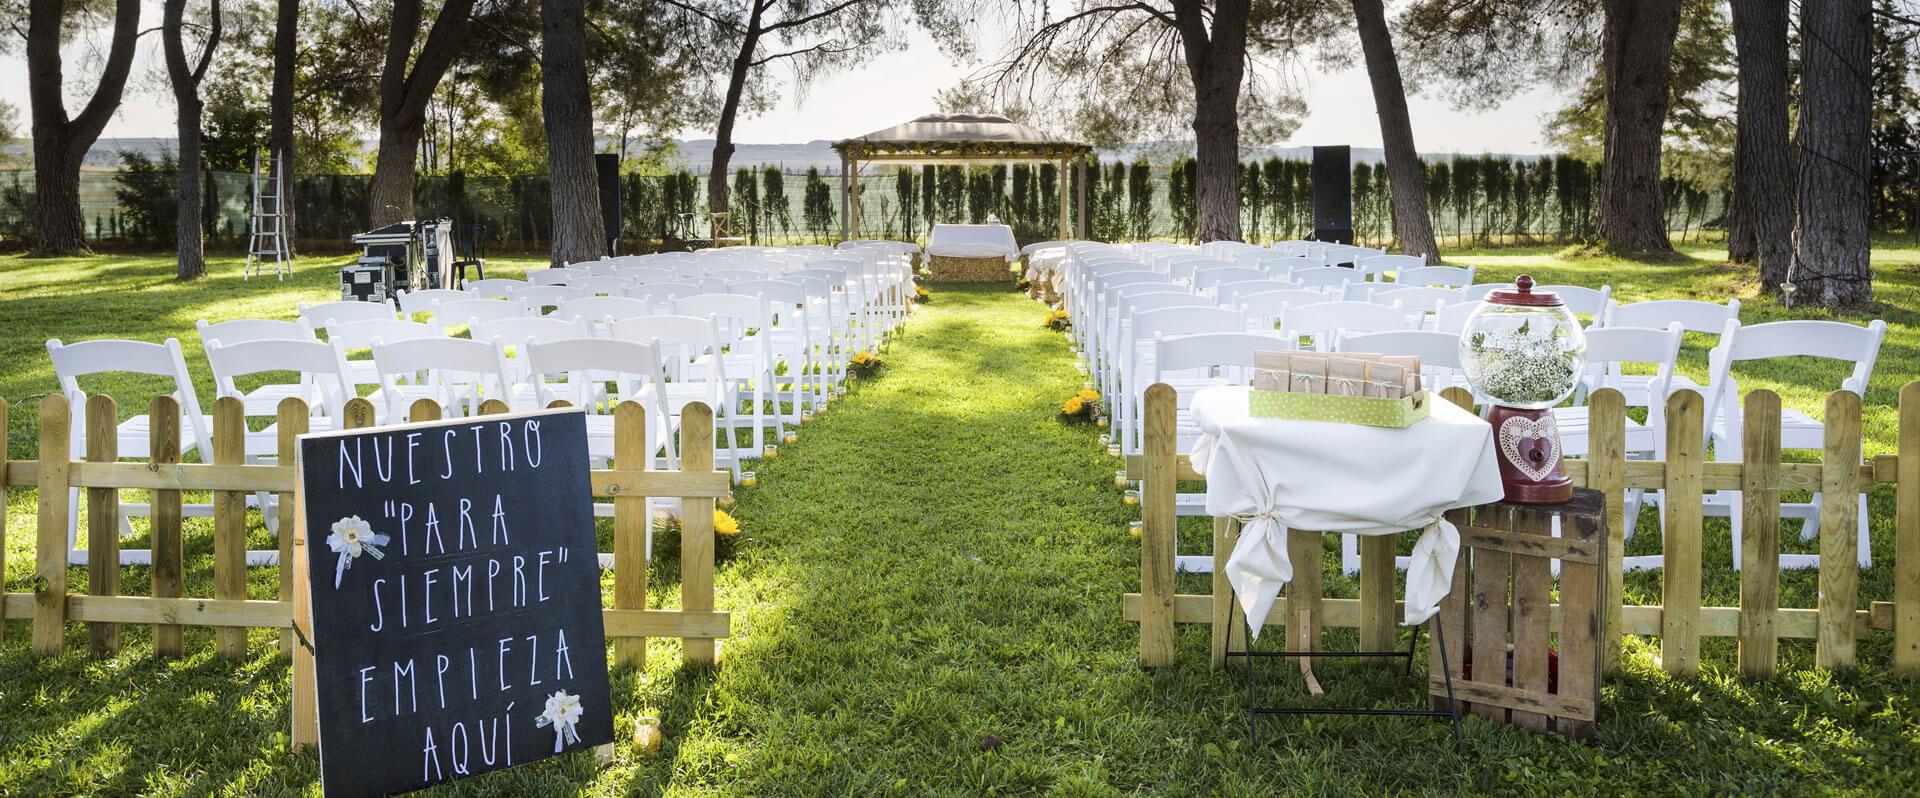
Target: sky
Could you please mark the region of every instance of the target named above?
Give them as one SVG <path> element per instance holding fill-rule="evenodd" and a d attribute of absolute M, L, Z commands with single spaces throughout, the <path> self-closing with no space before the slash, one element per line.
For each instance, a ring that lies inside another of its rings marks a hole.
<path fill-rule="evenodd" d="M 972 68 L 951 62 L 924 34 L 915 32 L 906 50 L 882 54 L 854 70 L 832 74 L 816 81 L 802 97 L 788 91 L 770 111 L 737 123 L 736 142 L 757 144 L 800 143 L 816 139 L 832 140 L 868 133 L 936 110 L 935 93 L 960 81 Z M 1419 150 L 1426 152 L 1531 154 L 1544 151 L 1541 119 L 1562 101 L 1559 93 L 1540 89 L 1517 94 L 1493 111 L 1469 112 L 1456 109 L 1442 97 L 1410 97 L 1410 109 Z M 1311 111 L 1288 141 L 1275 143 L 1288 146 L 1340 144 L 1378 148 L 1381 140 L 1364 67 L 1332 72 L 1309 66 L 1302 69 L 1302 88 Z M 107 137 L 171 137 L 174 125 L 173 102 L 165 87 L 157 36 L 145 36 L 127 96 L 103 135 Z M 18 49 L 0 57 L 0 99 L 17 106 L 22 136 L 29 122 L 24 58 Z M 71 86 L 84 71 L 70 51 L 67 70 Z M 711 131 L 689 129 L 676 133 L 682 139 L 711 138 Z M 158 3 L 149 1 L 143 17 L 159 18 Z M 77 112 L 82 100 L 70 95 L 69 112 Z"/>

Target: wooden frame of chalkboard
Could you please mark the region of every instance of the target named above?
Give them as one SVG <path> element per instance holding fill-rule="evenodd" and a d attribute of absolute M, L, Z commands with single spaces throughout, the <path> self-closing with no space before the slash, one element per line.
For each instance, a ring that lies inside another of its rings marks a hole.
<path fill-rule="evenodd" d="M 318 721 L 323 790 L 329 795 L 391 794 L 609 743 L 613 727 L 583 412 L 563 409 L 314 434 L 299 438 L 295 546 L 295 630 L 312 645 L 311 680 L 296 679 L 296 715 L 308 701 Z"/>

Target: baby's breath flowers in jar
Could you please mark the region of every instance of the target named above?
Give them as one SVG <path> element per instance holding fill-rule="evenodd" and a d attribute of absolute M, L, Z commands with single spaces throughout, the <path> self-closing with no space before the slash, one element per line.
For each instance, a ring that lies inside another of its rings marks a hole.
<path fill-rule="evenodd" d="M 1485 417 L 1494 428 L 1507 501 L 1534 504 L 1553 504 L 1572 500 L 1572 485 L 1560 464 L 1561 448 L 1555 421 L 1550 409 L 1572 395 L 1585 364 L 1585 338 L 1579 323 L 1554 292 L 1533 290 L 1534 282 L 1529 275 L 1520 275 L 1513 288 L 1493 291 L 1467 319 L 1458 344 L 1463 372 L 1478 395 L 1489 403 Z"/>

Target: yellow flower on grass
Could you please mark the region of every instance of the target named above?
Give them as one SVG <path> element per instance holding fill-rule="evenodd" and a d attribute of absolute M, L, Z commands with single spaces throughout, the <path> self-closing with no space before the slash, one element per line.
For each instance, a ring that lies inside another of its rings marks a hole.
<path fill-rule="evenodd" d="M 1080 413 L 1084 410 L 1084 401 L 1077 396 L 1067 400 L 1062 406 L 1061 412 L 1067 415 L 1076 415 Z"/>
<path fill-rule="evenodd" d="M 862 350 L 853 355 L 852 362 L 858 365 L 864 365 L 872 361 L 874 357 L 871 353 L 865 350 Z"/>
<path fill-rule="evenodd" d="M 714 530 L 718 536 L 729 537 L 737 534 L 742 530 L 739 521 L 729 513 L 723 510 L 715 509 L 714 514 Z"/>
<path fill-rule="evenodd" d="M 930 292 L 924 287 L 920 287 L 916 286 L 916 291 L 917 295 L 924 298 L 925 297 L 930 296 Z"/>
<path fill-rule="evenodd" d="M 1090 388 L 1083 388 L 1077 394 L 1077 398 L 1085 402 L 1096 402 L 1101 398 L 1099 392 Z"/>

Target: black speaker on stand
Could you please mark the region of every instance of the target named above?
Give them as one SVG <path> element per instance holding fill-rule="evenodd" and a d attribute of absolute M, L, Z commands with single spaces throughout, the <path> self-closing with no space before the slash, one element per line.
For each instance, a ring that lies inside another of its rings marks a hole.
<path fill-rule="evenodd" d="M 609 255 L 617 254 L 617 246 L 621 233 L 620 155 L 604 153 L 595 155 L 595 162 L 599 195 L 599 202 L 607 244 L 606 249 Z"/>
<path fill-rule="evenodd" d="M 1311 182 L 1313 199 L 1314 221 L 1313 240 L 1351 244 L 1354 240 L 1351 204 L 1351 159 L 1349 146 L 1313 146 Z"/>

